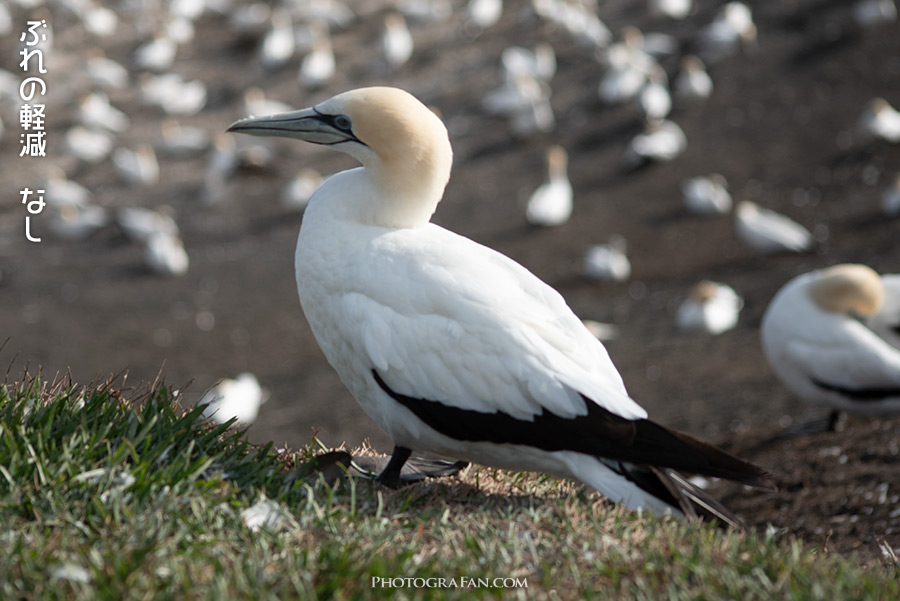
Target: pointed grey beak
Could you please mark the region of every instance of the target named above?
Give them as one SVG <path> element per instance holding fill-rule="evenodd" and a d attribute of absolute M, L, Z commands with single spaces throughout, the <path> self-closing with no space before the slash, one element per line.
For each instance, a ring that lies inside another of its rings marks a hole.
<path fill-rule="evenodd" d="M 248 117 L 237 121 L 230 125 L 226 131 L 261 136 L 294 138 L 322 145 L 332 145 L 350 141 L 361 142 L 352 131 L 338 128 L 335 124 L 335 116 L 320 113 L 313 108 L 304 109 L 260 117 Z"/>

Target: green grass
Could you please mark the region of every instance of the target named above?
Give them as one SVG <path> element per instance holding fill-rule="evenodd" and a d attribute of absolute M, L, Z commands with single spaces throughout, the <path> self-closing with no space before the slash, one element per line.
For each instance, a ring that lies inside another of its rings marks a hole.
<path fill-rule="evenodd" d="M 615 507 L 583 488 L 546 477 L 472 467 L 457 478 L 388 491 L 370 482 L 344 477 L 333 488 L 303 466 L 317 448 L 279 454 L 272 446 L 252 447 L 235 430 L 205 424 L 198 410 L 180 411 L 162 386 L 131 400 L 113 387 L 52 386 L 32 379 L 0 387 L 0 599 L 366 599 L 370 598 L 675 599 L 900 599 L 900 574 L 895 567 L 861 568 L 850 559 L 808 551 L 798 541 L 716 530 L 706 525 L 631 513 Z M 241 512 L 265 499 L 278 510 L 266 526 L 250 529 Z M 457 588 L 429 588 L 372 586 L 373 578 L 423 579 L 418 583 L 457 584 Z M 521 579 L 528 587 L 496 587 L 495 578 Z"/>

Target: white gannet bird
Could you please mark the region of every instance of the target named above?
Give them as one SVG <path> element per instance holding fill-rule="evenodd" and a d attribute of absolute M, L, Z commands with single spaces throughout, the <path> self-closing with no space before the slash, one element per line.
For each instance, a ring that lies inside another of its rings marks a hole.
<path fill-rule="evenodd" d="M 320 187 L 324 180 L 322 176 L 316 171 L 310 168 L 303 168 L 282 190 L 279 198 L 281 206 L 292 211 L 300 211 L 304 210 L 313 194 Z"/>
<path fill-rule="evenodd" d="M 649 9 L 651 14 L 660 14 L 673 19 L 683 19 L 688 16 L 693 8 L 693 0 L 649 0 Z"/>
<path fill-rule="evenodd" d="M 886 187 L 882 194 L 881 199 L 883 213 L 889 217 L 893 217 L 900 216 L 900 173 L 894 179 L 891 184 Z"/>
<path fill-rule="evenodd" d="M 79 122 L 86 127 L 94 129 L 101 129 L 116 133 L 121 133 L 130 127 L 130 120 L 126 114 L 109 103 L 109 97 L 103 92 L 97 91 L 86 95 L 79 101 L 78 118 Z"/>
<path fill-rule="evenodd" d="M 301 84 L 310 88 L 316 88 L 324 85 L 333 77 L 336 69 L 335 59 L 330 38 L 327 32 L 315 39 L 311 50 L 302 61 L 298 73 L 298 79 Z"/>
<path fill-rule="evenodd" d="M 737 325 L 739 313 L 743 306 L 743 300 L 730 286 L 710 281 L 702 281 L 692 288 L 688 297 L 679 308 L 676 319 L 678 327 L 685 331 L 698 331 L 716 335 L 732 329 Z"/>
<path fill-rule="evenodd" d="M 112 135 L 106 131 L 101 131 L 79 125 L 76 125 L 67 130 L 64 141 L 64 148 L 67 153 L 87 163 L 95 164 L 104 160 L 112 150 L 113 142 Z"/>
<path fill-rule="evenodd" d="M 160 170 L 155 151 L 150 144 L 140 144 L 133 150 L 126 147 L 118 147 L 112 154 L 113 163 L 120 178 L 126 183 L 132 185 L 153 185 L 159 181 Z"/>
<path fill-rule="evenodd" d="M 761 253 L 789 252 L 810 252 L 814 245 L 813 235 L 805 228 L 795 221 L 779 213 L 760 207 L 751 201 L 741 201 L 736 206 L 734 223 L 737 236 L 745 243 Z"/>
<path fill-rule="evenodd" d="M 102 89 L 121 89 L 127 87 L 129 79 L 129 75 L 127 69 L 120 64 L 106 57 L 102 50 L 98 48 L 93 48 L 86 51 L 87 59 L 85 65 L 85 71 L 93 85 L 98 86 Z"/>
<path fill-rule="evenodd" d="M 526 208 L 526 219 L 530 224 L 547 227 L 551 227 L 561 225 L 569 220 L 573 206 L 573 189 L 567 175 L 568 154 L 561 146 L 553 145 L 546 150 L 547 178 L 533 193 L 528 200 Z"/>
<path fill-rule="evenodd" d="M 673 92 L 678 102 L 685 103 L 708 98 L 713 92 L 713 82 L 700 58 L 689 54 L 683 58 L 680 65 L 680 70 L 673 80 Z"/>
<path fill-rule="evenodd" d="M 466 23 L 480 29 L 486 29 L 493 26 L 500 20 L 503 10 L 503 0 L 469 0 L 465 10 L 466 19 Z"/>
<path fill-rule="evenodd" d="M 264 68 L 272 70 L 278 69 L 291 59 L 295 52 L 296 45 L 292 19 L 289 12 L 284 7 L 277 7 L 271 10 L 270 23 L 270 28 L 260 44 L 258 53 L 259 59 Z"/>
<path fill-rule="evenodd" d="M 886 274 L 881 276 L 881 281 L 884 291 L 884 301 L 878 312 L 866 319 L 866 324 L 878 335 L 895 348 L 900 349 L 900 274 Z"/>
<path fill-rule="evenodd" d="M 672 107 L 672 101 L 668 86 L 668 81 L 665 71 L 660 65 L 655 63 L 651 69 L 647 80 L 638 97 L 638 103 L 648 123 L 660 123 L 670 114 Z"/>
<path fill-rule="evenodd" d="M 880 276 L 866 265 L 843 264 L 801 275 L 791 280 L 778 291 L 764 313 L 760 330 L 763 351 L 780 381 L 797 396 L 812 404 L 825 406 L 834 410 L 829 425 L 833 428 L 837 410 L 867 416 L 900 412 L 900 350 L 892 347 L 855 317 L 875 316 L 883 303 L 884 290 Z"/>
<path fill-rule="evenodd" d="M 144 259 L 147 267 L 155 273 L 166 276 L 182 276 L 187 272 L 189 265 L 189 257 L 180 238 L 176 235 L 172 235 L 164 232 L 154 232 L 146 240 Z"/>
<path fill-rule="evenodd" d="M 733 1 L 721 7 L 713 21 L 699 31 L 695 37 L 698 48 L 698 53 L 706 64 L 715 64 L 737 53 L 743 46 L 755 43 L 757 36 L 757 29 L 753 20 L 751 8 L 741 2 Z"/>
<path fill-rule="evenodd" d="M 897 19 L 897 10 L 894 0 L 858 0 L 853 7 L 853 12 L 854 20 L 862 27 L 871 27 L 882 24 L 895 22 Z"/>
<path fill-rule="evenodd" d="M 408 28 L 406 21 L 400 12 L 391 12 L 385 16 L 381 39 L 382 49 L 387 63 L 391 69 L 396 69 L 402 66 L 411 58 L 414 47 L 413 38 Z"/>
<path fill-rule="evenodd" d="M 648 162 L 658 161 L 662 162 L 673 160 L 682 154 L 687 149 L 687 139 L 682 129 L 675 122 L 668 120 L 657 122 L 651 122 L 646 125 L 644 132 L 635 136 L 631 141 L 623 156 L 623 161 L 626 167 L 634 167 L 642 165 Z"/>
<path fill-rule="evenodd" d="M 115 222 L 129 239 L 137 243 L 146 244 L 151 237 L 157 234 L 163 234 L 176 237 L 179 235 L 179 228 L 172 215 L 171 207 L 166 206 L 157 210 L 140 207 L 122 207 L 117 210 L 115 216 Z"/>
<path fill-rule="evenodd" d="M 864 135 L 868 137 L 880 139 L 893 144 L 900 143 L 900 113 L 883 98 L 873 98 L 867 105 L 861 114 L 858 120 L 859 127 Z"/>
<path fill-rule="evenodd" d="M 203 411 L 203 416 L 218 423 L 222 424 L 235 417 L 237 425 L 250 425 L 256 420 L 260 408 L 268 399 L 268 392 L 263 389 L 255 376 L 251 373 L 246 372 L 240 374 L 233 379 L 224 379 L 204 395 L 199 403 L 206 406 Z"/>
<path fill-rule="evenodd" d="M 592 279 L 604 281 L 625 281 L 631 276 L 631 263 L 627 256 L 627 240 L 620 235 L 612 235 L 607 244 L 592 246 L 585 255 L 583 270 L 584 275 Z"/>
<path fill-rule="evenodd" d="M 727 181 L 721 174 L 712 174 L 706 177 L 700 176 L 687 179 L 681 182 L 681 188 L 684 204 L 689 212 L 702 215 L 717 214 L 726 214 L 732 210 L 732 198 L 727 189 Z"/>
<path fill-rule="evenodd" d="M 207 97 L 206 85 L 201 80 L 185 80 L 176 73 L 166 73 L 158 76 L 154 76 L 145 74 L 141 79 L 140 83 L 142 103 L 160 107 L 166 114 L 188 116 L 196 114 L 206 105 Z"/>
<path fill-rule="evenodd" d="M 268 117 L 242 119 L 228 127 L 231 132 L 294 138 L 332 147 L 357 159 L 363 166 L 330 176 L 309 202 L 300 228 L 295 263 L 300 303 L 323 353 L 365 411 L 394 439 L 394 454 L 378 481 L 397 487 L 400 469 L 414 449 L 502 468 L 546 472 L 582 481 L 628 507 L 678 515 L 715 515 L 730 523 L 735 518 L 681 476 L 680 471 L 723 477 L 754 485 L 766 485 L 765 471 L 711 446 L 655 424 L 629 395 L 603 344 L 588 331 L 559 294 L 510 258 L 429 222 L 443 194 L 451 171 L 452 152 L 447 130 L 437 116 L 409 93 L 395 88 L 378 87 L 351 90 L 306 109 Z"/>
<path fill-rule="evenodd" d="M 178 49 L 178 44 L 163 31 L 158 31 L 154 38 L 146 42 L 135 50 L 133 57 L 133 63 L 134 67 L 140 70 L 145 70 L 162 73 L 169 70 L 174 62 L 175 57 Z"/>

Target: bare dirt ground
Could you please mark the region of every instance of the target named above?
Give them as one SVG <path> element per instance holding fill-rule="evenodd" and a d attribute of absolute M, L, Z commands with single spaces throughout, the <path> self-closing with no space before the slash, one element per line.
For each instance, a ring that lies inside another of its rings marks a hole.
<path fill-rule="evenodd" d="M 562 292 L 578 316 L 617 324 L 620 337 L 606 344 L 633 397 L 648 409 L 652 418 L 743 453 L 776 474 L 782 489 L 774 494 L 722 488 L 727 502 L 753 526 L 773 525 L 835 553 L 857 552 L 864 561 L 881 561 L 881 544 L 900 551 L 900 420 L 850 420 L 842 431 L 752 450 L 756 443 L 817 412 L 798 403 L 776 380 L 761 353 L 757 328 L 774 291 L 796 274 L 840 262 L 863 262 L 882 272 L 900 272 L 900 223 L 881 216 L 880 191 L 900 169 L 900 147 L 860 141 L 854 134 L 857 117 L 871 98 L 881 96 L 900 107 L 900 24 L 861 29 L 852 21 L 850 3 L 830 0 L 750 1 L 759 30 L 758 44 L 710 69 L 716 89 L 709 101 L 677 110 L 671 117 L 686 131 L 689 149 L 676 161 L 629 172 L 621 167 L 624 148 L 641 126 L 636 108 L 603 106 L 596 93 L 602 70 L 592 51 L 535 15 L 527 2 L 508 0 L 500 23 L 481 33 L 464 26 L 460 0 L 447 21 L 411 24 L 417 50 L 409 64 L 392 74 L 380 58 L 378 42 L 385 3 L 358 2 L 356 20 L 332 33 L 339 71 L 322 90 L 305 90 L 295 80 L 299 57 L 274 73 L 261 69 L 256 58 L 257 39 L 240 38 L 219 14 L 199 18 L 194 40 L 181 47 L 172 70 L 209 85 L 206 109 L 180 122 L 218 133 L 243 114 L 242 91 L 253 85 L 291 106 L 306 107 L 346 89 L 377 83 L 405 87 L 442 113 L 456 151 L 453 176 L 434 221 L 511 256 Z M 26 368 L 85 382 L 127 370 L 129 386 L 161 376 L 193 403 L 219 378 L 254 372 L 272 395 L 247 435 L 254 441 L 302 446 L 315 430 L 327 444 L 370 442 L 387 453 L 391 442 L 360 410 L 321 356 L 299 308 L 293 276 L 293 250 L 301 217 L 278 206 L 277 193 L 298 169 L 307 165 L 327 174 L 354 165 L 348 158 L 308 145 L 277 140 L 268 166 L 243 170 L 230 180 L 225 201 L 211 207 L 200 202 L 206 158 L 160 159 L 162 180 L 152 187 L 131 187 L 118 180 L 109 159 L 91 167 L 62 152 L 63 133 L 73 123 L 77 98 L 89 89 L 82 71 L 87 50 L 97 46 L 127 67 L 151 20 L 123 11 L 115 36 L 91 37 L 71 14 L 55 7 L 49 16 L 56 34 L 47 74 L 48 159 L 20 158 L 15 108 L 8 100 L 0 108 L 7 130 L 0 142 L 0 187 L 0 338 L 7 339 L 1 358 L 14 378 Z M 83 241 L 25 242 L 18 190 L 36 187 L 49 165 L 60 165 L 105 207 L 170 205 L 174 210 L 192 263 L 186 276 L 167 280 L 142 268 L 141 251 L 111 227 Z M 730 216 L 703 218 L 685 213 L 678 186 L 683 178 L 714 172 L 725 175 L 733 195 L 789 215 L 815 232 L 820 243 L 814 254 L 759 256 L 736 241 Z M 483 114 L 479 98 L 498 85 L 499 53 L 512 43 L 532 47 L 541 40 L 551 42 L 559 60 L 551 98 L 558 125 L 553 132 L 517 141 L 503 121 Z M 675 311 L 692 285 L 705 278 L 729 284 L 746 300 L 738 328 L 718 337 L 682 334 L 674 326 Z M 543 177 L 543 151 L 552 142 L 568 148 L 576 202 L 573 220 L 556 229 L 534 230 L 524 223 L 524 202 Z M 720 2 L 701 2 L 692 17 L 680 22 L 648 16 L 643 2 L 602 1 L 598 13 L 616 35 L 627 24 L 675 35 L 682 48 L 662 62 L 671 76 L 698 29 L 711 20 Z M 580 275 L 585 250 L 616 233 L 627 238 L 634 273 L 625 283 L 595 283 Z M 129 88 L 110 91 L 111 103 L 129 113 L 133 125 L 116 140 L 121 145 L 158 142 L 163 114 L 140 103 L 137 73 Z M 18 76 L 15 34 L 0 38 L 0 66 Z M 28 13 L 14 7 L 14 24 L 20 32 Z"/>

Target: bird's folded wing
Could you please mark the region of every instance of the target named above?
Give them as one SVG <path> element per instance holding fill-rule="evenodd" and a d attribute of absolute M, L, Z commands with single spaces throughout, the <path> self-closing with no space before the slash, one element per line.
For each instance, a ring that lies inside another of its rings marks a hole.
<path fill-rule="evenodd" d="M 395 281 L 380 281 L 340 296 L 341 312 L 347 319 L 345 336 L 355 340 L 391 389 L 408 397 L 425 398 L 452 406 L 487 413 L 501 411 L 515 418 L 528 420 L 546 410 L 566 419 L 586 413 L 582 394 L 616 415 L 630 419 L 643 418 L 647 413 L 630 398 L 603 345 L 593 337 L 567 306 L 560 295 L 515 262 L 469 241 L 458 248 L 452 259 L 445 253 L 434 253 L 409 264 Z M 462 266 L 456 270 L 451 262 L 460 261 Z"/>
<path fill-rule="evenodd" d="M 884 398 L 900 395 L 900 354 L 861 324 L 851 324 L 852 335 L 842 340 L 840 344 L 830 345 L 819 342 L 794 341 L 789 344 L 785 360 L 795 364 L 797 370 L 805 374 L 818 386 L 851 396 L 872 396 Z"/>

